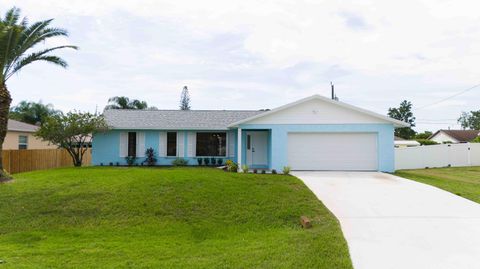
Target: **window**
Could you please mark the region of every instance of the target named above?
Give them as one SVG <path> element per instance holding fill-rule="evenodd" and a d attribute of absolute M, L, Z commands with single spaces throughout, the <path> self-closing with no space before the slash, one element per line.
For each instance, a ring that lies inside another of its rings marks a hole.
<path fill-rule="evenodd" d="M 176 156 L 177 154 L 177 133 L 175 132 L 167 132 L 167 156 Z"/>
<path fill-rule="evenodd" d="M 128 156 L 136 157 L 136 132 L 128 132 Z"/>
<path fill-rule="evenodd" d="M 28 147 L 28 137 L 24 135 L 19 135 L 19 138 L 18 149 L 27 149 Z"/>
<path fill-rule="evenodd" d="M 198 132 L 196 142 L 196 156 L 226 156 L 226 132 L 220 133 L 216 133 Z"/>

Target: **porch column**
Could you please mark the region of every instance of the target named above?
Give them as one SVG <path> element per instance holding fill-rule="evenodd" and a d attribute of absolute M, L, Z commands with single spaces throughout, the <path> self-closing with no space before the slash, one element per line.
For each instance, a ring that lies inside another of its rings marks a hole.
<path fill-rule="evenodd" d="M 237 160 L 239 172 L 241 170 L 242 162 L 242 129 L 240 128 L 238 128 L 237 135 Z"/>

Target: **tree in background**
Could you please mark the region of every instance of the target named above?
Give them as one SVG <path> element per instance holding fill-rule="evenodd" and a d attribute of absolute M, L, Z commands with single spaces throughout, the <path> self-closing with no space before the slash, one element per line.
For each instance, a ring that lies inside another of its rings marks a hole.
<path fill-rule="evenodd" d="M 480 110 L 477 111 L 463 112 L 462 113 L 460 117 L 459 117 L 457 121 L 461 125 L 463 129 L 480 130 Z"/>
<path fill-rule="evenodd" d="M 45 118 L 61 113 L 59 110 L 55 110 L 52 104 L 43 104 L 40 100 L 37 104 L 36 102 L 21 101 L 19 104 L 11 108 L 10 111 L 9 118 L 27 123 L 34 124 L 40 124 Z"/>
<path fill-rule="evenodd" d="M 395 136 L 397 136 L 406 139 L 410 139 L 414 137 L 416 133 L 411 127 L 415 127 L 415 118 L 413 115 L 411 102 L 405 100 L 400 103 L 400 106 L 397 108 L 388 108 L 388 116 L 395 119 L 409 123 L 412 126 L 410 127 L 395 128 Z"/>
<path fill-rule="evenodd" d="M 415 139 L 428 139 L 433 133 L 430 131 L 426 131 L 422 133 L 418 133 L 415 135 Z"/>
<path fill-rule="evenodd" d="M 32 63 L 41 61 L 51 63 L 63 67 L 67 67 L 67 62 L 57 56 L 50 54 L 54 51 L 67 48 L 76 49 L 78 47 L 68 45 L 43 48 L 37 51 L 32 51 L 35 46 L 39 44 L 44 45 L 46 40 L 54 37 L 65 36 L 69 36 L 66 30 L 50 26 L 52 19 L 36 22 L 30 24 L 26 18 L 20 19 L 20 9 L 14 7 L 8 10 L 2 19 L 0 17 L 0 153 L 6 135 L 9 112 L 12 99 L 6 83 L 14 74 L 18 74 L 24 67 Z M 1 154 L 0 155 L 0 179 L 9 179 L 8 175 L 4 173 Z"/>
<path fill-rule="evenodd" d="M 131 99 L 125 96 L 116 96 L 108 99 L 108 103 L 110 103 L 104 108 L 107 109 L 133 109 L 140 110 L 147 109 L 149 108 L 147 102 L 138 100 L 136 99 Z"/>
<path fill-rule="evenodd" d="M 180 110 L 190 110 L 191 106 L 190 105 L 190 98 L 189 91 L 187 87 L 188 86 L 184 86 L 181 94 L 180 105 Z"/>
<path fill-rule="evenodd" d="M 74 166 L 81 166 L 84 154 L 88 150 L 88 146 L 94 133 L 104 131 L 108 129 L 108 127 L 103 117 L 90 113 L 70 112 L 66 114 L 62 113 L 48 117 L 44 120 L 35 135 L 58 146 L 67 150 L 72 159 Z"/>

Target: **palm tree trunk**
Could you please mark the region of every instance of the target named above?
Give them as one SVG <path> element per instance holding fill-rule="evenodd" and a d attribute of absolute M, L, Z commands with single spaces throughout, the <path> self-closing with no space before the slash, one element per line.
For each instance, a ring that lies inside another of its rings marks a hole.
<path fill-rule="evenodd" d="M 3 164 L 3 145 L 7 131 L 8 119 L 9 112 L 11 101 L 12 101 L 11 96 L 4 82 L 2 84 L 0 81 L 0 139 L 0 181 L 10 179 L 10 176 L 4 171 Z"/>

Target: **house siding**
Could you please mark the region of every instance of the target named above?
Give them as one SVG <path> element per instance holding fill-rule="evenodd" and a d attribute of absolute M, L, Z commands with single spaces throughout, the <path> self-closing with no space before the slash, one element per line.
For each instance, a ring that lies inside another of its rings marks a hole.
<path fill-rule="evenodd" d="M 158 157 L 159 151 L 160 131 L 156 130 L 110 130 L 110 131 L 95 134 L 92 143 L 92 165 L 109 165 L 110 163 L 123 165 L 127 164 L 125 158 L 120 157 L 119 147 L 120 143 L 120 133 L 125 132 L 145 132 L 145 149 L 152 148 L 154 149 L 157 160 L 156 165 L 171 165 L 173 160 L 177 158 L 172 156 L 166 157 Z M 188 160 L 188 165 L 198 165 L 197 158 L 195 157 L 190 157 L 188 153 L 188 134 L 198 132 L 234 132 L 235 153 L 234 156 L 236 156 L 237 143 L 236 134 L 236 130 L 208 130 L 204 131 L 182 130 L 167 130 L 174 132 L 184 132 L 183 141 L 183 159 Z M 223 158 L 225 160 L 230 159 L 236 162 L 236 157 L 228 157 L 228 151 L 226 157 L 214 157 L 217 158 Z M 143 162 L 146 158 L 138 158 L 137 163 Z M 228 148 L 228 140 L 227 142 L 227 150 Z"/>
<path fill-rule="evenodd" d="M 243 124 L 238 127 L 244 130 L 267 129 L 271 130 L 270 137 L 270 168 L 279 171 L 284 167 L 288 165 L 287 161 L 288 157 L 287 149 L 289 132 L 324 132 L 333 133 L 337 132 L 346 133 L 356 133 L 361 132 L 377 134 L 378 166 L 378 171 L 389 172 L 394 172 L 394 128 L 393 124 Z M 245 159 L 242 156 L 243 164 Z"/>

